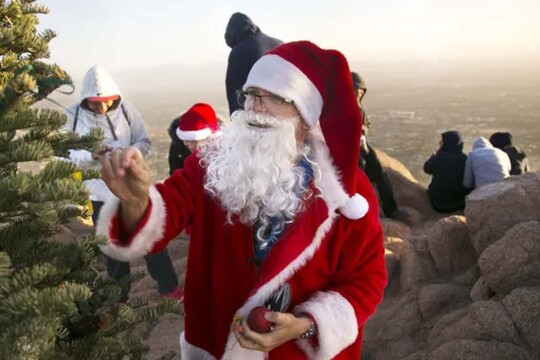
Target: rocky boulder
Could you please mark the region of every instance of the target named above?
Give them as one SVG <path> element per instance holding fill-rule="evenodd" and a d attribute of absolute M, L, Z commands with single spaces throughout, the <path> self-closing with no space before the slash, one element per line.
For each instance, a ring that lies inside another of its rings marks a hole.
<path fill-rule="evenodd" d="M 431 321 L 447 313 L 470 304 L 471 300 L 469 296 L 469 287 L 450 284 L 430 284 L 422 288 L 419 293 L 418 302 L 420 312 L 424 321 Z"/>
<path fill-rule="evenodd" d="M 398 222 L 385 221 L 385 245 L 392 258 L 393 275 L 382 303 L 364 328 L 364 353 L 368 360 L 406 359 L 411 360 L 540 360 L 540 173 L 530 173 L 480 188 L 469 195 L 464 216 L 450 215 L 430 218 L 429 211 L 423 209 L 422 191 L 410 190 L 419 197 L 411 206 L 422 214 L 424 220 L 420 223 L 410 223 L 408 227 Z M 401 184 L 414 184 L 414 180 L 395 164 Z M 408 207 L 406 201 L 399 207 Z"/>
<path fill-rule="evenodd" d="M 516 178 L 506 181 L 490 184 L 475 190 L 467 196 L 465 214 L 469 227 L 473 244 L 478 254 L 482 253 L 488 246 L 501 238 L 510 228 L 519 223 L 532 220 L 540 220 L 540 203 L 536 202 L 539 196 L 538 191 L 540 187 L 540 177 L 535 173 L 520 180 Z"/>
<path fill-rule="evenodd" d="M 429 251 L 437 269 L 443 272 L 450 273 L 459 273 L 464 271 L 475 265 L 477 258 L 470 239 L 469 230 L 466 219 L 462 216 L 451 216 L 439 220 L 428 234 L 428 245 Z"/>
<path fill-rule="evenodd" d="M 418 237 L 411 237 L 408 242 L 405 243 L 402 249 L 400 259 L 400 288 L 402 292 L 404 292 L 415 289 L 416 290 L 424 285 L 429 283 L 438 276 L 435 267 L 428 250 L 427 243 L 427 237 L 420 236 Z"/>
<path fill-rule="evenodd" d="M 516 225 L 509 230 L 501 239 L 490 246 L 483 252 L 478 261 L 481 273 L 489 287 L 494 290 L 497 294 L 505 295 L 517 287 L 526 286 L 540 286 L 540 222 L 534 221 L 530 221 Z"/>
<path fill-rule="evenodd" d="M 532 352 L 536 359 L 540 359 L 540 288 L 520 288 L 513 291 L 503 299 L 502 303 L 506 310 L 510 315 L 518 332 L 521 336 L 522 340 Z"/>
<path fill-rule="evenodd" d="M 508 342 L 521 346 L 518 334 L 508 313 L 501 303 L 494 301 L 479 301 L 472 304 L 467 308 L 456 311 L 444 316 L 435 324 L 428 337 L 428 348 L 432 350 L 452 340 L 468 340 Z"/>
<path fill-rule="evenodd" d="M 377 155 L 393 186 L 394 194 L 399 207 L 407 207 L 415 209 L 425 219 L 431 219 L 440 217 L 431 206 L 426 188 L 421 185 L 404 165 L 396 159 L 389 156 L 381 150 L 376 149 Z M 420 221 L 416 217 L 414 221 Z"/>
<path fill-rule="evenodd" d="M 435 350 L 429 353 L 427 359 L 432 360 L 518 360 L 534 360 L 535 358 L 524 348 L 507 342 L 489 341 L 461 340 L 456 340 L 444 344 Z"/>
<path fill-rule="evenodd" d="M 489 285 L 484 277 L 480 277 L 476 283 L 475 283 L 470 292 L 470 298 L 474 301 L 484 300 L 488 300 L 494 296 L 495 294 L 491 288 L 490 289 Z"/>

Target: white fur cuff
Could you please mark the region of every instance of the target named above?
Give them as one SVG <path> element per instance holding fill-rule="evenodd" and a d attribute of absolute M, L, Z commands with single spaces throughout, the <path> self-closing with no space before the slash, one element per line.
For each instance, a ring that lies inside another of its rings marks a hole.
<path fill-rule="evenodd" d="M 318 327 L 318 348 L 313 348 L 308 340 L 297 340 L 298 346 L 305 352 L 309 359 L 318 360 L 325 360 L 333 358 L 355 341 L 358 335 L 358 324 L 353 306 L 340 294 L 331 290 L 330 292 L 317 292 L 306 302 L 299 305 L 294 309 L 294 313 L 309 313 L 314 317 Z"/>
<path fill-rule="evenodd" d="M 150 253 L 155 244 L 163 238 L 165 225 L 166 211 L 164 203 L 161 195 L 153 185 L 150 189 L 149 196 L 152 203 L 152 209 L 147 221 L 135 236 L 128 246 L 119 246 L 109 241 L 108 245 L 101 246 L 101 250 L 104 254 L 117 260 L 126 261 L 140 257 Z M 101 211 L 96 229 L 96 234 L 103 235 L 109 237 L 112 218 L 117 214 L 120 202 L 117 197 L 106 202 Z"/>

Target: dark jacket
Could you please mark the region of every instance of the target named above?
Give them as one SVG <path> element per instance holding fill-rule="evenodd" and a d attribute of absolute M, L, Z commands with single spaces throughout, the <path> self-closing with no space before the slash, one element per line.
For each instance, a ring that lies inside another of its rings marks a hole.
<path fill-rule="evenodd" d="M 176 130 L 178 127 L 179 118 L 174 119 L 172 122 L 168 130 L 169 136 L 171 137 L 171 141 L 168 158 L 169 164 L 169 174 L 172 175 L 175 170 L 183 168 L 184 159 L 191 154 L 190 150 L 185 146 L 182 140 L 178 138 L 176 134 Z"/>
<path fill-rule="evenodd" d="M 509 156 L 511 164 L 511 168 L 510 175 L 520 175 L 529 171 L 529 163 L 525 153 L 517 146 L 510 145 L 502 149 L 505 153 Z"/>
<path fill-rule="evenodd" d="M 226 29 L 225 38 L 227 44 L 231 49 L 228 60 L 228 66 L 226 76 L 226 88 L 230 114 L 241 108 L 236 99 L 236 91 L 242 88 L 253 65 L 263 54 L 283 43 L 281 40 L 267 36 L 252 21 L 249 17 L 241 13 L 236 13 L 231 16 Z"/>
<path fill-rule="evenodd" d="M 510 159 L 511 165 L 510 175 L 520 175 L 529 171 L 529 165 L 528 160 L 525 153 L 521 149 L 516 146 L 512 145 L 512 135 L 507 132 L 497 132 L 492 135 L 489 140 L 494 147 L 503 150 L 507 154 Z"/>
<path fill-rule="evenodd" d="M 424 165 L 424 172 L 433 176 L 428 188 L 429 196 L 434 209 L 440 212 L 452 212 L 458 210 L 463 209 L 465 205 L 465 196 L 471 191 L 464 187 L 463 182 L 464 172 L 467 156 L 463 151 L 463 142 L 458 131 L 449 131 L 442 134 L 442 143 L 441 148 L 426 161 Z"/>

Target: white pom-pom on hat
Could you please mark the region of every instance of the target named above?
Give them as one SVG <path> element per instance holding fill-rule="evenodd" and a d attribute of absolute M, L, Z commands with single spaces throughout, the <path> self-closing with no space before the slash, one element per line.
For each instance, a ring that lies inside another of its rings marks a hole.
<path fill-rule="evenodd" d="M 349 219 L 355 220 L 363 217 L 367 213 L 369 209 L 369 205 L 366 199 L 357 193 L 350 197 L 345 206 L 340 207 L 340 211 L 342 215 Z"/>

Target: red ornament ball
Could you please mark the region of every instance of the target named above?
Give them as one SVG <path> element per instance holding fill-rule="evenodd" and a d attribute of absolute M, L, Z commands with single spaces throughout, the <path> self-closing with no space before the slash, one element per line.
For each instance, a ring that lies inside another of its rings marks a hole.
<path fill-rule="evenodd" d="M 273 323 L 267 320 L 264 316 L 267 312 L 271 312 L 266 307 L 260 306 L 256 306 L 258 307 L 253 308 L 248 315 L 247 320 L 247 324 L 249 328 L 256 332 L 261 333 L 266 333 L 271 331 Z"/>

